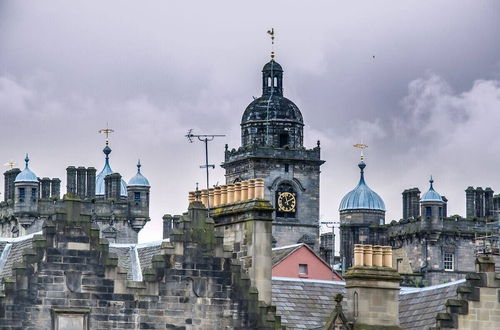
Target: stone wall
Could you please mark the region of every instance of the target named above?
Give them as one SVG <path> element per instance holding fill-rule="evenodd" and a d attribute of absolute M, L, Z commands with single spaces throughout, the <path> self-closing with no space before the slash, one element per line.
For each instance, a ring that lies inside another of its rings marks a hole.
<path fill-rule="evenodd" d="M 492 257 L 481 256 L 476 259 L 476 267 L 477 273 L 472 273 L 467 276 L 466 284 L 457 289 L 458 296 L 457 299 L 449 299 L 446 304 L 448 310 L 444 313 L 439 313 L 436 318 L 437 321 L 435 329 L 469 329 L 473 330 L 482 329 L 500 329 L 500 277 L 495 271 L 495 263 Z"/>
<path fill-rule="evenodd" d="M 49 329 L 66 326 L 96 329 L 154 328 L 171 329 L 269 329 L 280 328 L 279 318 L 274 315 L 274 308 L 258 302 L 257 291 L 250 286 L 250 280 L 242 273 L 240 264 L 231 259 L 231 252 L 223 250 L 223 235 L 214 234 L 213 222 L 206 218 L 206 209 L 199 203 L 191 204 L 188 213 L 179 218 L 179 222 L 172 232 L 170 243 L 166 242 L 161 246 L 161 253 L 152 257 L 152 268 L 142 269 L 144 281 L 138 282 L 127 280 L 127 271 L 117 266 L 117 256 L 110 253 L 108 240 L 100 238 L 98 227 L 91 223 L 89 215 L 82 213 L 82 202 L 78 200 L 66 200 L 64 208 L 44 223 L 42 234 L 33 236 L 33 247 L 23 251 L 23 261 L 13 266 L 13 277 L 4 278 L 4 291 L 0 297 L 0 328 L 5 329 Z"/>

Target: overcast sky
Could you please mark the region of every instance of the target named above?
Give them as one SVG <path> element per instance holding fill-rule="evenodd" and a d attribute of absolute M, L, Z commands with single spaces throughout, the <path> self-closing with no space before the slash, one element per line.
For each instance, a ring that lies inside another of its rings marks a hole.
<path fill-rule="evenodd" d="M 401 191 L 412 186 L 426 192 L 430 174 L 434 176 L 436 190 L 449 199 L 449 214 L 465 214 L 465 188 L 471 185 L 500 191 L 500 19 L 500 1 L 248 1 L 40 1 L 2 0 L 0 6 L 0 162 L 15 161 L 21 165 L 26 151 L 30 154 L 32 170 L 40 177 L 60 177 L 65 185 L 65 169 L 68 165 L 103 167 L 104 137 L 96 133 L 108 123 L 116 131 L 111 137 L 111 166 L 128 181 L 135 172 L 137 159 L 141 158 L 143 174 L 151 181 L 151 221 L 141 233 L 140 241 L 161 240 L 162 214 L 180 214 L 187 209 L 187 192 L 195 187 L 196 182 L 204 183 L 204 172 L 198 166 L 204 162 L 203 143 L 189 144 L 184 136 L 191 127 L 195 133 L 227 134 L 210 145 L 210 161 L 218 165 L 223 161 L 224 144 L 237 148 L 240 144 L 240 122 L 242 113 L 253 97 L 261 94 L 261 68 L 269 59 L 270 41 L 265 32 L 271 27 L 275 28 L 277 60 L 284 68 L 284 94 L 299 106 L 305 119 L 305 146 L 312 147 L 321 139 L 323 164 L 321 178 L 321 220 L 338 221 L 338 206 L 342 197 L 357 184 L 359 153 L 351 145 L 362 141 L 370 146 L 366 151 L 366 182 L 385 200 L 388 221 L 401 218 Z M 224 171 L 219 167 L 211 173 L 211 182 L 224 183 Z"/>

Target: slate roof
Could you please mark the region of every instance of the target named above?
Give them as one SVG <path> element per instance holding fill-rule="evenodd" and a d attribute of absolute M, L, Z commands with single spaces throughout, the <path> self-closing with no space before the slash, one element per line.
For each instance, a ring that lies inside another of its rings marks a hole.
<path fill-rule="evenodd" d="M 278 315 L 282 317 L 282 323 L 288 329 L 322 329 L 335 305 L 334 296 L 338 293 L 345 295 L 345 282 L 273 277 L 272 282 L 272 304 L 276 306 Z M 416 329 L 421 330 L 435 325 L 436 315 L 446 310 L 445 304 L 447 299 L 456 297 L 456 290 L 459 285 L 463 285 L 465 279 L 453 282 L 424 288 L 401 288 L 400 299 L 400 323 L 402 328 L 410 330 Z M 347 302 L 345 298 L 342 303 L 345 311 Z"/>
<path fill-rule="evenodd" d="M 136 248 L 140 266 L 142 272 L 146 268 L 152 268 L 152 262 L 151 260 L 153 256 L 160 253 L 162 241 L 155 241 L 153 242 L 134 244 L 111 244 L 109 249 L 110 253 L 115 253 L 118 258 L 118 266 L 127 269 L 127 277 L 129 280 L 133 280 L 132 269 L 132 262 L 131 258 L 136 258 L 133 249 Z"/>
<path fill-rule="evenodd" d="M 402 328 L 410 330 L 414 329 L 416 330 L 427 329 L 428 327 L 435 326 L 437 313 L 446 311 L 445 303 L 448 299 L 457 297 L 456 291 L 459 286 L 464 284 L 465 280 L 461 280 L 453 282 L 424 288 L 412 289 L 402 288 L 400 295 L 400 323 Z"/>
<path fill-rule="evenodd" d="M 286 278 L 278 277 L 273 277 L 272 282 L 272 304 L 276 306 L 277 310 L 277 314 L 281 316 L 282 324 L 288 329 L 310 329 L 321 328 L 325 324 L 335 305 L 334 296 L 338 293 L 345 295 L 345 282 Z"/>
<path fill-rule="evenodd" d="M 0 242 L 0 247 L 1 249 L 0 256 L 2 255 L 8 243 L 12 244 L 10 250 L 8 251 L 8 255 L 2 257 L 6 258 L 5 263 L 0 271 L 0 279 L 7 277 L 12 276 L 12 270 L 14 263 L 22 261 L 22 255 L 24 248 L 32 248 L 32 242 L 33 234 L 17 238 L 2 238 Z"/>
<path fill-rule="evenodd" d="M 300 244 L 297 244 L 286 246 L 275 248 L 272 249 L 272 263 L 273 267 L 275 266 L 293 252 L 299 248 L 304 244 L 302 243 L 298 243 Z"/>

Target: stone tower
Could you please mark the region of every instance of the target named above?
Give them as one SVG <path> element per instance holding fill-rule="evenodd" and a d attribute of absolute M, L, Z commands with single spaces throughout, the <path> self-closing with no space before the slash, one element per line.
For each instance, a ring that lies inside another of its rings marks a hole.
<path fill-rule="evenodd" d="M 385 245 L 383 224 L 385 224 L 385 205 L 381 197 L 375 192 L 369 188 L 364 179 L 364 170 L 366 166 L 365 162 L 361 161 L 358 165 L 360 169 L 360 179 L 358 184 L 354 189 L 344 196 L 339 207 L 340 217 L 340 232 L 341 236 L 340 253 L 341 259 L 347 270 L 352 265 L 354 246 L 356 244 Z"/>
<path fill-rule="evenodd" d="M 241 148 L 229 150 L 226 145 L 225 160 L 222 166 L 226 172 L 226 183 L 230 185 L 239 181 L 260 178 L 265 179 L 265 199 L 269 200 L 275 208 L 273 215 L 273 242 L 277 247 L 302 242 L 317 248 L 319 229 L 319 190 L 320 166 L 325 162 L 321 160 L 319 142 L 317 146 L 307 150 L 303 145 L 303 117 L 298 107 L 291 101 L 283 96 L 283 69 L 273 58 L 262 69 L 262 96 L 253 100 L 243 113 L 241 124 Z"/>

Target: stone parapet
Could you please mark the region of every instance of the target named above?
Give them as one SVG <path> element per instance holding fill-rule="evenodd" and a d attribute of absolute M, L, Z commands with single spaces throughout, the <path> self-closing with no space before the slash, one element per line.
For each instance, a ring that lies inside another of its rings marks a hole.
<path fill-rule="evenodd" d="M 319 164 L 325 163 L 320 158 L 320 148 L 316 147 L 311 149 L 302 148 L 294 149 L 286 149 L 288 148 L 278 149 L 269 147 L 265 147 L 253 145 L 242 147 L 236 149 L 226 150 L 225 155 L 225 161 L 223 167 L 227 164 L 251 158 L 264 158 L 275 159 L 277 158 L 282 159 L 302 161 L 308 161 L 319 162 Z"/>

